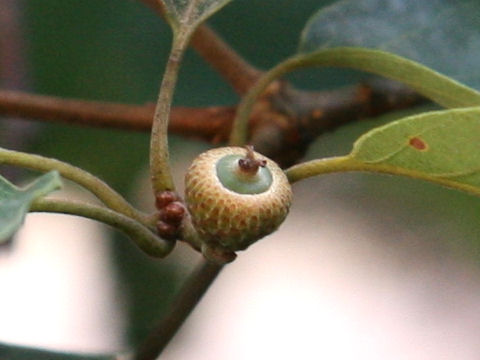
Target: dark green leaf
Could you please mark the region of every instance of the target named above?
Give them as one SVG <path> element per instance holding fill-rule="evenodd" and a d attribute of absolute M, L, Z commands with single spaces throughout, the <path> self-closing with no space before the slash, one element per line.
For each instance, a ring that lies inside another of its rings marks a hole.
<path fill-rule="evenodd" d="M 300 54 L 277 66 L 287 72 L 297 68 L 316 66 L 327 66 L 346 67 L 364 71 L 402 82 L 410 86 L 425 96 L 445 107 L 464 107 L 480 105 L 480 92 L 475 90 L 418 63 L 397 55 L 377 50 L 362 48 L 339 48 L 320 50 L 312 53 Z"/>
<path fill-rule="evenodd" d="M 55 190 L 61 187 L 61 181 L 58 172 L 53 171 L 43 175 L 26 187 L 22 189 L 15 186 L 0 176 L 0 242 L 7 240 L 22 225 L 25 216 L 29 210 L 31 203 L 36 199 L 42 197 Z"/>
<path fill-rule="evenodd" d="M 332 47 L 360 47 L 373 48 L 397 54 L 421 63 L 455 79 L 474 87 L 480 88 L 480 68 L 477 61 L 480 57 L 480 2 L 476 0 L 343 0 L 318 11 L 309 21 L 303 31 L 300 48 L 304 53 Z"/>

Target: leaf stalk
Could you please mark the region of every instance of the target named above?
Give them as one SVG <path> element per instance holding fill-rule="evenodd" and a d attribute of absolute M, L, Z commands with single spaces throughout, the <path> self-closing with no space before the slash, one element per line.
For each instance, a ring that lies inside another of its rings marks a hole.
<path fill-rule="evenodd" d="M 320 159 L 309 161 L 290 167 L 285 172 L 290 183 L 294 183 L 306 179 L 310 177 L 332 173 L 345 172 L 351 172 L 355 171 L 397 175 L 426 181 L 469 193 L 480 197 L 480 188 L 472 185 L 455 181 L 445 176 L 433 176 L 423 172 L 418 171 L 386 164 L 373 163 L 363 162 L 354 158 L 350 155 Z"/>

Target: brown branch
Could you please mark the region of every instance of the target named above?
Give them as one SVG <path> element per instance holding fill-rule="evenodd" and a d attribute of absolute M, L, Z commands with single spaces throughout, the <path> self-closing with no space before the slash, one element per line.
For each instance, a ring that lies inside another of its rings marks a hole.
<path fill-rule="evenodd" d="M 237 93 L 241 95 L 245 94 L 263 73 L 248 63 L 240 56 L 208 26 L 204 25 L 198 28 L 192 39 L 192 47 L 215 69 L 219 72 L 234 89 Z"/>
<path fill-rule="evenodd" d="M 158 15 L 163 17 L 164 12 L 162 0 L 138 0 L 152 10 Z"/>
<path fill-rule="evenodd" d="M 191 40 L 191 45 L 203 59 L 213 67 L 233 88 L 239 94 L 245 94 L 263 73 L 247 62 L 236 52 L 217 34 L 212 29 L 206 25 L 199 25 Z M 138 0 L 154 11 L 157 14 L 163 17 L 164 12 L 162 4 L 159 0 Z"/>
<path fill-rule="evenodd" d="M 52 96 L 35 95 L 17 91 L 0 90 L 0 116 L 13 116 L 37 120 L 70 123 L 70 124 L 150 132 L 154 109 L 154 104 L 140 105 L 129 105 L 103 102 L 66 99 Z M 230 106 L 218 107 L 197 108 L 177 107 L 173 110 L 169 129 L 172 133 L 179 134 L 189 137 L 197 137 L 210 142 L 215 143 L 224 139 L 228 136 L 229 127 L 235 112 L 235 107 Z"/>
<path fill-rule="evenodd" d="M 68 99 L 50 96 L 37 95 L 16 91 L 0 90 L 0 115 L 7 115 L 33 119 L 62 122 L 89 126 L 102 127 L 122 128 L 130 130 L 137 130 L 144 131 L 151 127 L 153 112 L 153 106 L 140 106 L 109 103 Z"/>
<path fill-rule="evenodd" d="M 279 82 L 261 97 L 254 107 L 250 120 L 250 142 L 256 150 L 275 160 L 284 166 L 288 166 L 299 160 L 304 154 L 311 142 L 322 133 L 335 129 L 346 123 L 353 122 L 363 118 L 373 117 L 387 112 L 412 107 L 427 100 L 403 85 L 385 80 L 375 80 L 367 83 L 332 91 L 310 92 L 295 90 L 286 83 Z M 154 108 L 152 104 L 140 106 L 91 101 L 72 100 L 49 96 L 34 95 L 21 92 L 0 90 L 0 116 L 13 116 L 37 120 L 63 122 L 73 124 L 141 131 L 150 131 Z M 173 134 L 198 138 L 214 144 L 227 141 L 236 109 L 235 105 L 201 108 L 176 107 L 172 109 L 169 131 Z"/>

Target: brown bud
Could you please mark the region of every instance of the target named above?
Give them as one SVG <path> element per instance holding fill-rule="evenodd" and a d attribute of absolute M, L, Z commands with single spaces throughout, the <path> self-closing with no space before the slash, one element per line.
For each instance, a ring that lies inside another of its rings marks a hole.
<path fill-rule="evenodd" d="M 176 225 L 180 224 L 185 214 L 185 208 L 183 204 L 177 201 L 175 201 L 168 204 L 162 209 L 160 211 L 160 219 L 165 222 L 169 224 Z"/>
<path fill-rule="evenodd" d="M 158 193 L 156 196 L 156 202 L 155 204 L 157 209 L 162 209 L 170 203 L 171 203 L 178 200 L 179 198 L 177 194 L 175 192 L 171 191 L 165 191 Z"/>

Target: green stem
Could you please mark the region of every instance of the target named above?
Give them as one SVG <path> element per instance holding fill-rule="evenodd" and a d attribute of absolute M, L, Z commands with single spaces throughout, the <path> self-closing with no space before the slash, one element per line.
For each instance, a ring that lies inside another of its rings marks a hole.
<path fill-rule="evenodd" d="M 0 148 L 0 164 L 5 164 L 23 167 L 43 172 L 47 172 L 53 170 L 57 170 L 63 177 L 72 181 L 86 188 L 102 201 L 107 207 L 119 213 L 137 220 L 143 223 L 148 223 L 150 220 L 148 215 L 144 214 L 133 207 L 119 194 L 104 182 L 91 174 L 79 168 L 58 160 L 37 155 L 14 151 Z"/>
<path fill-rule="evenodd" d="M 286 63 L 282 63 L 262 75 L 258 80 L 250 89 L 249 91 L 239 104 L 233 124 L 229 142 L 231 146 L 241 146 L 245 145 L 247 141 L 248 123 L 249 116 L 257 99 L 273 81 L 288 72 L 284 64 Z"/>
<path fill-rule="evenodd" d="M 192 247 L 198 251 L 200 251 L 201 250 L 202 242 L 198 233 L 194 226 L 190 215 L 188 214 L 187 213 L 182 222 L 182 240 L 187 243 L 191 245 Z"/>
<path fill-rule="evenodd" d="M 182 287 L 176 299 L 172 302 L 171 307 L 166 315 L 149 335 L 143 344 L 135 354 L 134 360 L 152 360 L 157 359 L 178 330 L 213 282 L 222 269 L 222 266 L 209 262 L 202 258 L 200 264 L 198 265 Z"/>
<path fill-rule="evenodd" d="M 357 160 L 349 155 L 345 156 L 321 159 L 309 161 L 293 166 L 285 171 L 290 183 L 293 183 L 311 177 L 330 173 L 359 171 L 403 176 L 426 181 L 470 193 L 480 197 L 480 189 L 475 186 L 463 183 L 457 182 L 446 177 L 434 176 L 421 172 L 409 169 L 386 164 L 368 163 Z"/>
<path fill-rule="evenodd" d="M 53 199 L 44 199 L 36 199 L 31 206 L 29 211 L 36 212 L 51 212 L 75 215 L 99 221 L 121 230 L 133 240 L 139 248 L 148 254 L 155 257 L 163 257 L 169 254 L 173 248 L 174 242 L 167 241 L 162 239 L 157 236 L 145 226 L 133 219 L 124 215 L 104 207 L 84 203 Z"/>
<path fill-rule="evenodd" d="M 155 194 L 159 193 L 166 190 L 174 190 L 175 186 L 172 178 L 169 160 L 168 137 L 168 127 L 171 105 L 176 84 L 181 61 L 192 31 L 185 29 L 174 32 L 172 47 L 166 66 L 159 93 L 157 104 L 155 110 L 151 134 L 150 153 L 150 166 L 152 185 Z"/>
<path fill-rule="evenodd" d="M 288 168 L 285 172 L 290 183 L 294 183 L 307 178 L 319 175 L 338 172 L 345 172 L 359 170 L 360 164 L 349 156 L 342 156 L 340 157 L 336 157 L 320 159 L 305 162 Z"/>

